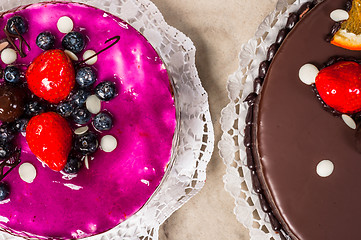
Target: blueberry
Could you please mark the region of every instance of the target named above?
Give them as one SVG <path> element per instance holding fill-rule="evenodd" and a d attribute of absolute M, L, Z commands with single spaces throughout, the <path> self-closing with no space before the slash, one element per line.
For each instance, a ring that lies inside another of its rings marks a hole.
<path fill-rule="evenodd" d="M 82 162 L 80 158 L 71 154 L 71 155 L 68 156 L 67 162 L 63 170 L 66 173 L 70 174 L 74 174 L 78 173 L 82 165 Z"/>
<path fill-rule="evenodd" d="M 4 182 L 0 182 L 0 201 L 2 201 L 8 198 L 10 193 L 10 190 L 8 185 Z"/>
<path fill-rule="evenodd" d="M 108 101 L 112 99 L 116 96 L 116 88 L 114 83 L 110 81 L 106 81 L 98 84 L 95 89 L 95 93 L 98 97 L 100 99 L 104 101 Z"/>
<path fill-rule="evenodd" d="M 7 66 L 4 70 L 4 77 L 5 81 L 9 82 L 10 83 L 19 83 L 20 81 L 20 70 L 15 66 Z"/>
<path fill-rule="evenodd" d="M 83 125 L 89 122 L 91 118 L 91 113 L 85 108 L 76 108 L 72 114 L 73 121 L 78 124 Z"/>
<path fill-rule="evenodd" d="M 84 37 L 81 33 L 77 32 L 70 32 L 63 38 L 62 42 L 62 46 L 66 49 L 74 53 L 78 53 L 82 51 L 84 49 L 85 45 L 85 41 Z"/>
<path fill-rule="evenodd" d="M 98 146 L 98 141 L 97 136 L 95 133 L 88 131 L 88 132 L 84 134 L 79 136 L 75 141 L 75 149 L 79 151 L 84 154 L 88 154 L 93 153 L 97 150 Z"/>
<path fill-rule="evenodd" d="M 96 80 L 96 76 L 92 68 L 88 67 L 84 67 L 79 69 L 76 75 L 76 81 L 80 87 L 84 87 L 85 88 L 91 86 Z"/>
<path fill-rule="evenodd" d="M 36 41 L 36 45 L 40 48 L 44 50 L 48 50 L 54 47 L 55 41 L 55 36 L 49 32 L 41 32 L 37 37 Z"/>
<path fill-rule="evenodd" d="M 91 95 L 89 91 L 82 89 L 81 89 L 77 91 L 72 93 L 72 95 L 70 97 L 70 101 L 74 106 L 83 107 L 85 105 L 87 98 Z"/>
<path fill-rule="evenodd" d="M 28 29 L 27 23 L 26 22 L 23 17 L 19 16 L 14 16 L 9 19 L 7 23 L 7 30 L 12 34 L 17 34 L 17 31 L 14 29 L 16 28 L 20 34 L 24 34 Z"/>
<path fill-rule="evenodd" d="M 106 112 L 100 112 L 95 116 L 93 120 L 93 124 L 94 128 L 100 131 L 103 131 L 110 130 L 113 124 L 112 118 L 110 114 Z"/>
<path fill-rule="evenodd" d="M 13 124 L 12 128 L 14 132 L 26 132 L 26 128 L 29 121 L 28 119 L 22 118 L 21 119 L 17 119 Z"/>
<path fill-rule="evenodd" d="M 63 102 L 58 105 L 56 109 L 57 113 L 58 113 L 63 117 L 70 117 L 73 112 L 74 109 L 73 105 L 69 102 Z"/>
<path fill-rule="evenodd" d="M 14 138 L 14 134 L 12 130 L 10 125 L 8 124 L 2 124 L 0 127 L 0 143 L 10 143 Z"/>
<path fill-rule="evenodd" d="M 36 101 L 31 101 L 26 103 L 25 106 L 25 114 L 31 117 L 39 114 L 44 112 L 45 111 L 44 107 L 40 101 L 38 101 L 34 100 Z"/>
<path fill-rule="evenodd" d="M 0 143 L 0 159 L 4 160 L 7 159 L 13 154 L 15 149 L 14 148 L 13 144 L 9 142 L 2 142 L 4 143 Z"/>

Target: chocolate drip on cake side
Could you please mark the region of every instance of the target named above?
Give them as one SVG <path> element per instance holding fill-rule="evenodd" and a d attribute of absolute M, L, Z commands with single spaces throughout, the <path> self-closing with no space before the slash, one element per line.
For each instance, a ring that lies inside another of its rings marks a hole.
<path fill-rule="evenodd" d="M 268 216 L 273 230 L 280 235 L 281 240 L 292 240 L 291 236 L 286 232 L 280 221 L 273 212 L 271 205 L 265 194 L 258 176 L 254 153 L 254 128 L 255 124 L 254 113 L 257 103 L 258 95 L 260 94 L 264 80 L 266 76 L 270 65 L 280 46 L 288 34 L 296 25 L 298 21 L 314 7 L 317 5 L 317 1 L 311 1 L 302 5 L 297 12 L 290 13 L 285 26 L 279 31 L 275 41 L 268 49 L 266 60 L 260 63 L 258 77 L 254 79 L 253 91 L 244 100 L 249 106 L 245 121 L 246 125 L 245 130 L 244 145 L 246 148 L 247 166 L 251 172 L 252 183 L 254 192 L 258 195 L 262 209 Z"/>

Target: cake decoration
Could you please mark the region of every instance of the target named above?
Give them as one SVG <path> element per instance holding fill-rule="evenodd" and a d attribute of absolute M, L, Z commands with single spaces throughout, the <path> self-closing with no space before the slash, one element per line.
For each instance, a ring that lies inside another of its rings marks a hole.
<path fill-rule="evenodd" d="M 328 177 L 333 173 L 334 169 L 334 165 L 332 161 L 328 160 L 322 160 L 322 161 L 318 163 L 316 168 L 317 174 L 321 177 Z"/>
<path fill-rule="evenodd" d="M 15 62 L 17 58 L 17 54 L 16 51 L 10 48 L 8 48 L 4 49 L 1 53 L 1 60 L 6 64 L 11 64 Z"/>
<path fill-rule="evenodd" d="M 343 114 L 342 113 L 341 117 L 346 124 L 348 126 L 352 129 L 356 129 L 357 127 L 356 123 L 349 115 Z"/>
<path fill-rule="evenodd" d="M 72 20 L 68 16 L 64 16 L 60 18 L 59 19 L 57 23 L 58 30 L 62 33 L 64 33 L 66 34 L 72 31 L 73 30 L 74 24 Z"/>
<path fill-rule="evenodd" d="M 332 11 L 330 15 L 330 17 L 333 21 L 338 22 L 347 20 L 349 17 L 349 16 L 348 12 L 342 9 L 337 9 L 333 11 Z"/>
<path fill-rule="evenodd" d="M 36 170 L 34 166 L 30 163 L 24 163 L 20 165 L 19 169 L 19 173 L 20 177 L 23 181 L 28 183 L 32 183 L 36 177 Z"/>
<path fill-rule="evenodd" d="M 319 71 L 317 67 L 312 64 L 309 64 L 309 63 L 302 66 L 299 71 L 299 77 L 301 81 L 307 85 L 310 85 L 315 83 L 317 75 L 318 75 Z"/>
<path fill-rule="evenodd" d="M 345 19 L 338 23 L 334 25 L 334 28 L 331 33 L 331 37 L 330 41 L 333 45 L 347 49 L 352 50 L 361 50 L 361 36 L 360 38 L 361 30 L 361 22 L 359 16 L 361 12 L 361 0 L 354 0 L 352 1 L 348 1 L 346 12 L 348 12 L 349 17 Z"/>

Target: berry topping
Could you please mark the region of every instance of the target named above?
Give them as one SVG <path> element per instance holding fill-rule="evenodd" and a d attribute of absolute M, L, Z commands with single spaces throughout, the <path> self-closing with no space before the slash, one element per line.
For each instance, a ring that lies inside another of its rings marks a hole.
<path fill-rule="evenodd" d="M 26 129 L 26 139 L 31 150 L 38 159 L 42 161 L 49 166 L 52 170 L 59 171 L 63 169 L 66 163 L 71 149 L 72 141 L 72 131 L 67 121 L 56 113 L 52 112 L 46 112 L 48 113 L 43 113 L 34 117 L 30 120 Z"/>
<path fill-rule="evenodd" d="M 116 96 L 116 88 L 114 83 L 110 81 L 106 81 L 98 84 L 95 89 L 95 93 L 98 97 L 100 99 L 104 101 L 108 101 L 112 99 Z"/>
<path fill-rule="evenodd" d="M 81 107 L 83 107 L 85 105 L 87 98 L 91 95 L 89 91 L 83 89 L 79 89 L 79 90 L 72 93 L 70 97 L 70 102 L 76 106 Z"/>
<path fill-rule="evenodd" d="M 85 45 L 85 41 L 84 37 L 81 33 L 72 31 L 74 32 L 71 32 L 69 33 L 63 38 L 62 42 L 62 46 L 66 49 L 74 53 L 78 53 L 82 51 L 84 49 Z"/>
<path fill-rule="evenodd" d="M 361 66 L 357 63 L 350 61 L 341 61 L 323 69 L 319 73 L 316 78 L 316 87 L 320 96 L 325 103 L 329 106 L 338 111 L 342 113 L 349 114 L 355 113 L 361 110 Z"/>
<path fill-rule="evenodd" d="M 75 84 L 75 72 L 72 63 L 70 59 L 62 50 L 57 49 L 47 51 L 38 56 L 29 67 L 26 73 L 26 77 L 28 84 L 29 89 L 37 96 L 46 100 L 52 103 L 56 104 L 65 99 L 69 94 L 73 88 Z"/>
<path fill-rule="evenodd" d="M 54 47 L 55 41 L 55 36 L 50 33 L 51 32 L 42 32 L 37 36 L 36 43 L 38 47 L 44 50 L 49 50 Z"/>
<path fill-rule="evenodd" d="M 103 131 L 110 130 L 113 124 L 112 118 L 110 114 L 106 112 L 101 112 L 95 116 L 93 120 L 93 124 L 94 128 L 100 131 Z"/>
<path fill-rule="evenodd" d="M 10 193 L 10 190 L 8 185 L 4 182 L 0 182 L 0 201 L 2 201 L 8 198 Z"/>
<path fill-rule="evenodd" d="M 92 69 L 93 68 L 88 67 L 84 67 L 79 69 L 76 75 L 76 80 L 77 84 L 81 87 L 86 88 L 92 85 L 96 80 L 96 75 Z"/>
<path fill-rule="evenodd" d="M 4 77 L 5 81 L 10 82 L 8 83 L 13 83 L 15 84 L 20 82 L 20 70 L 15 66 L 7 66 L 4 70 Z"/>
<path fill-rule="evenodd" d="M 1 143 L 0 141 L 0 160 L 5 160 L 9 158 L 13 154 L 15 149 L 14 148 L 13 144 L 9 142 L 3 142 Z"/>
<path fill-rule="evenodd" d="M 24 34 L 28 29 L 27 23 L 26 22 L 23 17 L 19 16 L 14 16 L 9 19 L 7 23 L 7 30 L 12 34 L 18 34 L 19 31 L 19 34 Z"/>
<path fill-rule="evenodd" d="M 58 114 L 59 113 L 62 117 L 70 117 L 73 111 L 73 107 L 71 103 L 67 102 L 63 102 L 58 105 L 56 110 Z"/>
<path fill-rule="evenodd" d="M 79 136 L 78 136 L 75 142 L 75 149 L 84 154 L 89 154 L 93 153 L 97 150 L 98 146 L 98 142 L 97 135 L 94 133 L 89 131 L 84 134 Z"/>
<path fill-rule="evenodd" d="M 25 104 L 25 114 L 30 117 L 32 117 L 44 112 L 45 110 L 45 108 L 41 102 L 36 100 L 34 101 L 30 101 Z"/>
<path fill-rule="evenodd" d="M 29 121 L 28 119 L 22 118 L 23 119 L 18 119 L 14 122 L 12 126 L 12 130 L 15 132 L 25 132 L 26 130 L 27 125 Z"/>
<path fill-rule="evenodd" d="M 82 165 L 82 163 L 81 159 L 76 156 L 74 156 L 71 154 L 68 159 L 66 164 L 63 170 L 66 173 L 70 174 L 74 174 L 78 173 Z"/>
<path fill-rule="evenodd" d="M 18 118 L 23 114 L 24 110 L 24 91 L 20 88 L 16 88 L 12 86 L 8 85 L 0 85 L 0 121 L 7 122 L 12 122 Z"/>
<path fill-rule="evenodd" d="M 9 124 L 2 124 L 0 127 L 0 143 L 6 143 L 11 142 L 14 138 L 14 134 Z"/>
<path fill-rule="evenodd" d="M 82 125 L 86 124 L 90 121 L 91 117 L 91 113 L 85 108 L 78 108 L 76 109 L 75 109 L 72 115 L 73 121 L 78 124 Z"/>

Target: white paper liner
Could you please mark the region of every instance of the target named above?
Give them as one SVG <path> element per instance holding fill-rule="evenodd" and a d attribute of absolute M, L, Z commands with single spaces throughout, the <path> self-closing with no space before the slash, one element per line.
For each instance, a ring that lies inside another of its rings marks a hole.
<path fill-rule="evenodd" d="M 72 2 L 81 2 L 104 10 L 124 20 L 144 35 L 156 50 L 163 60 L 172 79 L 174 90 L 177 112 L 177 128 L 173 146 L 172 157 L 173 161 L 165 177 L 157 190 L 143 208 L 124 222 L 106 233 L 87 238 L 88 239 L 141 239 L 154 240 L 158 239 L 159 226 L 175 211 L 201 190 L 205 183 L 206 177 L 206 168 L 212 154 L 214 146 L 214 133 L 209 110 L 208 96 L 201 84 L 195 64 L 195 47 L 190 39 L 176 29 L 168 25 L 155 5 L 149 0 L 75 0 Z M 20 1 L 10 0 L 0 0 L 0 12 L 5 11 L 20 5 L 41 2 L 37 0 L 24 0 Z M 0 232 L 0 239 L 20 239 L 6 233 Z"/>
<path fill-rule="evenodd" d="M 253 81 L 258 75 L 259 66 L 262 61 L 266 60 L 267 52 L 270 45 L 274 43 L 280 29 L 284 27 L 287 21 L 289 14 L 298 10 L 300 6 L 311 0 L 279 0 L 274 11 L 264 19 L 253 38 L 243 45 L 239 57 L 239 69 L 233 74 L 229 76 L 227 87 L 228 95 L 230 102 L 222 111 L 220 122 L 223 133 L 222 137 L 218 145 L 221 157 L 226 165 L 226 173 L 223 177 L 226 191 L 229 192 L 235 201 L 235 205 L 234 212 L 239 222 L 249 229 L 251 240 L 266 240 L 264 239 L 276 240 L 280 239 L 279 235 L 272 229 L 268 216 L 262 210 L 258 196 L 253 190 L 250 170 L 246 165 L 246 153 L 243 143 L 245 123 L 245 118 L 247 113 L 248 105 L 242 102 L 253 90 Z"/>

